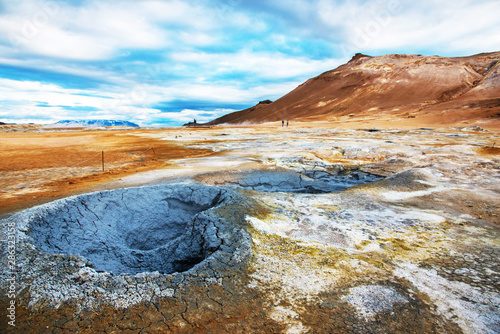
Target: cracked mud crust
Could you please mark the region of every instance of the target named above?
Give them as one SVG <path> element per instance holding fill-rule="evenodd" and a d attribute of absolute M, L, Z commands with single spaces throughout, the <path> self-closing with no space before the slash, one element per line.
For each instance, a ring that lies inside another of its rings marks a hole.
<path fill-rule="evenodd" d="M 251 256 L 251 238 L 244 228 L 244 213 L 255 211 L 257 205 L 243 196 L 226 190 L 203 186 L 178 185 L 135 188 L 81 195 L 43 205 L 14 215 L 1 223 L 3 227 L 14 221 L 17 229 L 17 280 L 23 284 L 19 287 L 18 305 L 21 313 L 28 312 L 24 326 L 32 329 L 36 326 L 45 327 L 41 324 L 35 324 L 48 312 L 64 312 L 68 308 L 83 319 L 88 317 L 87 311 L 92 310 L 93 315 L 100 310 L 118 309 L 125 313 L 136 308 L 148 308 L 160 303 L 177 303 L 187 307 L 187 301 L 199 306 L 198 292 L 212 289 L 224 291 L 226 285 L 231 286 L 229 296 L 240 290 L 232 287 L 242 284 L 248 260 Z M 175 315 L 179 317 L 179 326 L 188 325 L 191 317 L 201 316 L 197 310 L 191 306 L 192 310 L 185 309 Z M 130 242 L 130 234 L 151 234 L 148 238 L 140 239 L 142 243 Z M 214 307 L 219 303 L 207 296 L 206 307 Z M 69 330 L 59 320 L 49 326 Z M 2 272 L 2 286 L 7 286 L 8 272 Z M 160 227 L 152 231 L 147 230 L 153 227 Z M 17 328 L 23 328 L 23 324 L 18 324 Z"/>
<path fill-rule="evenodd" d="M 122 179 L 112 187 L 125 188 L 80 195 L 17 213 L 2 221 L 2 255 L 6 252 L 5 228 L 15 220 L 18 231 L 17 258 L 17 331 L 40 333 L 378 333 L 500 333 L 500 287 L 499 180 L 500 160 L 490 144 L 498 139 L 498 133 L 455 130 L 383 130 L 376 132 L 327 129 L 296 129 L 277 131 L 226 128 L 186 133 L 183 139 L 194 148 L 219 152 L 218 157 L 180 159 L 174 167 Z M 142 179 L 159 185 L 128 189 Z M 7 289 L 8 272 L 2 271 L 0 282 L 3 290 Z M 0 309 L 5 311 L 10 299 L 0 297 Z M 158 139 L 169 139 L 172 134 L 157 132 Z M 0 332 L 10 329 L 1 321 Z M 6 256 L 2 257 L 2 268 L 7 268 Z"/>

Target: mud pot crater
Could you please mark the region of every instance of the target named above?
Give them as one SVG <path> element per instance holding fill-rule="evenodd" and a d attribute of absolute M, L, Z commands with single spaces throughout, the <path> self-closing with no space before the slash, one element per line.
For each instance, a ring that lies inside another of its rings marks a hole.
<path fill-rule="evenodd" d="M 313 169 L 295 170 L 278 167 L 268 169 L 247 172 L 217 173 L 213 173 L 207 174 L 197 177 L 197 180 L 211 185 L 226 186 L 248 189 L 265 192 L 279 192 L 298 193 L 317 194 L 339 192 L 343 191 L 357 185 L 382 180 L 384 177 L 361 171 L 346 172 L 338 171 L 317 170 Z"/>
<path fill-rule="evenodd" d="M 224 243 L 229 244 L 234 241 L 223 240 L 229 238 L 227 230 L 236 227 L 227 225 L 214 211 L 225 206 L 234 199 L 235 194 L 215 187 L 191 186 L 156 186 L 124 189 L 81 195 L 57 201 L 25 212 L 22 220 L 29 239 L 38 249 L 51 254 L 79 255 L 89 260 L 96 271 L 117 274 L 136 274 L 142 272 L 156 272 L 167 274 L 186 271 L 201 263 L 209 256 L 219 250 Z"/>

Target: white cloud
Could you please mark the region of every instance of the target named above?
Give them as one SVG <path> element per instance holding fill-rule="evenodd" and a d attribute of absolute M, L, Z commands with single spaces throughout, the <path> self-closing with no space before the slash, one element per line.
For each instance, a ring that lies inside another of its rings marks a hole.
<path fill-rule="evenodd" d="M 276 11 L 278 18 L 285 22 L 287 29 L 304 40 L 314 37 L 322 39 L 330 43 L 339 45 L 342 50 L 336 57 L 343 58 L 358 52 L 372 52 L 405 53 L 414 51 L 465 55 L 488 51 L 497 51 L 500 27 L 498 16 L 500 12 L 500 2 L 496 0 L 457 0 L 452 3 L 434 0 L 411 1 L 407 0 L 379 0 L 371 1 L 357 0 L 343 1 L 321 0 L 277 0 L 265 5 Z"/>
<path fill-rule="evenodd" d="M 302 57 L 291 57 L 280 53 L 262 52 L 254 52 L 243 50 L 233 54 L 221 54 L 193 52 L 172 53 L 171 57 L 175 62 L 184 63 L 193 63 L 202 66 L 213 68 L 213 72 L 222 73 L 241 72 L 253 74 L 256 79 L 283 79 L 318 74 L 324 71 L 329 70 L 341 64 L 338 60 L 313 60 Z"/>
<path fill-rule="evenodd" d="M 164 119 L 171 119 L 177 122 L 183 122 L 197 118 L 201 121 L 207 121 L 222 115 L 221 113 L 234 111 L 229 109 L 218 108 L 212 111 L 186 110 L 179 113 L 164 113 L 152 107 L 165 101 L 185 100 L 190 101 L 209 101 L 213 103 L 239 103 L 252 105 L 265 98 L 279 97 L 285 92 L 294 88 L 299 83 L 286 83 L 254 87 L 247 89 L 240 89 L 230 85 L 222 86 L 215 86 L 180 82 L 169 87 L 146 85 L 139 85 L 128 91 L 110 93 L 75 89 L 66 89 L 54 84 L 47 84 L 31 81 L 21 81 L 6 79 L 0 79 L 0 101 L 6 101 L 0 113 L 0 119 L 5 122 L 14 122 L 21 119 L 26 122 L 35 120 L 39 123 L 52 123 L 62 119 L 85 118 L 129 120 L 149 125 L 153 120 Z M 199 116 L 208 113 L 215 116 Z M 82 111 L 71 109 L 83 107 Z M 88 106 L 96 110 L 87 110 Z M 8 101 L 15 101 L 10 106 Z"/>
<path fill-rule="evenodd" d="M 410 2 L 406 0 L 392 0 L 383 5 L 379 5 L 375 2 L 363 9 L 359 8 L 359 12 L 350 20 L 345 20 L 344 29 L 347 33 L 344 42 L 344 48 L 351 52 L 358 51 L 368 51 L 390 50 L 396 52 L 405 53 L 415 51 L 430 51 L 434 54 L 449 55 L 453 54 L 468 55 L 485 51 L 493 51 L 498 50 L 498 37 L 488 31 L 500 31 L 500 22 L 496 16 L 500 11 L 500 1 L 471 1 L 465 0 L 457 1 L 452 4 L 439 1 L 426 0 L 418 2 Z M 353 8 L 349 10 L 345 9 L 341 12 L 353 12 Z M 483 38 L 487 34 L 491 39 Z"/>
<path fill-rule="evenodd" d="M 183 1 L 177 1 L 150 1 L 138 2 L 134 1 L 130 2 L 128 6 L 132 5 L 135 6 L 134 11 L 139 11 L 144 16 L 149 18 L 154 21 L 165 24 L 181 26 L 185 28 L 194 28 L 202 31 L 214 28 L 217 24 L 213 17 L 212 13 L 208 12 L 211 9 L 196 4 Z"/>
<path fill-rule="evenodd" d="M 257 103 L 260 99 L 267 98 L 276 98 L 281 96 L 285 93 L 295 88 L 301 82 L 288 82 L 273 84 L 239 88 L 229 83 L 224 85 L 218 85 L 191 83 L 180 82 L 171 86 L 167 87 L 158 86 L 154 87 L 148 87 L 146 91 L 150 94 L 151 98 L 147 101 L 152 104 L 163 101 L 179 100 L 192 101 L 209 101 L 222 104 L 231 103 L 243 104 L 248 103 L 250 106 Z"/>
<path fill-rule="evenodd" d="M 0 65 L 5 65 L 27 69 L 35 69 L 38 71 L 45 71 L 49 73 L 56 73 L 62 75 L 67 74 L 73 76 L 78 76 L 84 78 L 88 78 L 93 81 L 112 82 L 118 85 L 132 85 L 134 84 L 131 78 L 129 78 L 122 74 L 100 68 L 89 66 L 82 66 L 76 67 L 73 65 L 62 62 L 56 62 L 46 59 L 24 59 L 0 58 Z"/>
<path fill-rule="evenodd" d="M 112 44 L 104 43 L 103 41 L 90 36 L 69 32 L 56 27 L 46 27 L 40 32 L 37 37 L 32 39 L 24 45 L 25 50 L 37 54 L 57 58 L 62 58 L 80 60 L 94 60 L 110 58 L 114 53 L 116 49 Z"/>
<path fill-rule="evenodd" d="M 270 34 L 291 36 L 298 33 L 305 39 L 312 35 L 333 43 L 345 44 L 344 49 L 355 51 L 385 50 L 390 49 L 397 53 L 409 48 L 418 49 L 449 48 L 449 52 L 477 52 L 496 49 L 498 44 L 494 31 L 498 31 L 500 24 L 496 16 L 500 9 L 500 3 L 496 0 L 473 1 L 469 0 L 457 0 L 452 4 L 429 0 L 417 2 L 405 0 L 372 1 L 368 2 L 357 0 L 341 2 L 329 0 L 306 1 L 302 0 L 281 0 L 266 4 L 263 8 L 274 11 L 262 16 L 259 11 L 248 11 L 244 2 L 190 2 L 174 0 L 166 1 L 153 0 L 145 1 L 86 1 L 79 7 L 52 0 L 41 2 L 30 0 L 22 0 L 14 2 L 4 1 L 5 13 L 0 16 L 0 32 L 4 41 L 19 42 L 20 50 L 46 56 L 82 60 L 110 59 L 124 49 L 160 49 L 205 46 L 221 42 L 221 36 L 230 34 L 234 28 L 263 32 L 267 30 Z M 336 58 L 348 56 L 343 53 Z M 490 34 L 490 39 L 482 38 Z"/>
<path fill-rule="evenodd" d="M 285 93 L 295 88 L 300 82 L 289 82 L 277 84 L 256 86 L 248 88 L 239 88 L 229 84 L 223 85 L 215 85 L 194 83 L 178 82 L 168 87 L 149 85 L 139 85 L 128 91 L 121 94 L 115 94 L 114 99 L 104 100 L 101 107 L 109 112 L 111 118 L 117 110 L 127 110 L 136 108 L 143 109 L 150 109 L 169 101 L 185 101 L 189 103 L 193 101 L 202 101 L 223 106 L 227 104 L 241 104 L 249 107 L 254 105 L 259 101 L 265 99 L 275 99 L 280 97 Z M 177 119 L 177 113 L 166 113 L 162 116 L 170 116 Z M 198 113 L 205 113 L 207 112 L 199 109 Z M 216 108 L 217 111 L 225 109 L 223 108 Z M 179 114 L 179 119 L 182 119 L 181 114 Z"/>
<path fill-rule="evenodd" d="M 82 60 L 93 60 L 108 59 L 117 54 L 119 50 L 128 48 L 137 49 L 160 49 L 169 45 L 171 41 L 166 30 L 161 27 L 160 23 L 169 23 L 155 21 L 154 18 L 161 18 L 158 13 L 152 10 L 150 2 L 115 1 L 105 2 L 92 1 L 85 3 L 85 7 L 75 7 L 55 1 L 48 1 L 55 6 L 50 10 L 31 1 L 23 0 L 19 6 L 8 6 L 10 14 L 0 16 L 0 32 L 12 45 L 20 50 L 34 54 L 59 58 Z M 171 3 L 162 3 L 175 12 L 175 8 L 183 5 L 179 2 L 175 1 Z M 181 15 L 175 18 L 175 22 L 183 19 Z M 180 14 L 188 10 L 183 8 Z"/>
<path fill-rule="evenodd" d="M 84 106 L 88 107 L 101 108 L 111 99 L 119 98 L 121 94 L 115 93 L 76 89 L 66 89 L 54 84 L 48 84 L 32 81 L 21 81 L 6 79 L 0 79 L 0 100 L 29 101 L 36 103 L 43 102 L 54 106 L 61 105 L 73 107 Z"/>
<path fill-rule="evenodd" d="M 41 3 L 34 0 L 21 0 L 4 4 L 5 12 L 0 18 L 0 40 L 7 42 L 17 50 L 37 55 L 85 61 L 110 59 L 125 49 L 140 49 L 157 50 L 189 46 L 208 46 L 218 41 L 218 36 L 226 34 L 236 27 L 255 31 L 265 29 L 266 25 L 262 20 L 257 20 L 238 10 L 239 6 L 231 6 L 216 2 L 202 5 L 198 2 L 190 2 L 174 0 L 166 1 L 124 1 L 114 0 L 105 2 L 94 0 L 83 2 L 80 7 L 53 0 Z"/>
<path fill-rule="evenodd" d="M 217 41 L 217 38 L 213 35 L 201 32 L 181 32 L 179 35 L 180 39 L 185 42 L 184 43 L 195 46 L 206 46 L 211 45 Z"/>

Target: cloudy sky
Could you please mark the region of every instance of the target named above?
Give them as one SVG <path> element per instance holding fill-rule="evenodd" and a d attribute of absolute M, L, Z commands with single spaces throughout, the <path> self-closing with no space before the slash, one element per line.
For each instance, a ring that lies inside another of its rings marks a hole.
<path fill-rule="evenodd" d="M 193 119 L 207 121 L 232 111 L 249 107 L 264 99 L 276 100 L 309 78 L 345 63 L 357 52 L 373 55 L 400 53 L 449 56 L 461 56 L 500 50 L 500 0 L 457 0 L 449 1 L 427 0 L 273 0 L 45 0 L 0 0 L 0 121 L 19 123 L 51 123 L 64 119 L 111 119 L 132 121 L 141 125 L 174 126 Z"/>

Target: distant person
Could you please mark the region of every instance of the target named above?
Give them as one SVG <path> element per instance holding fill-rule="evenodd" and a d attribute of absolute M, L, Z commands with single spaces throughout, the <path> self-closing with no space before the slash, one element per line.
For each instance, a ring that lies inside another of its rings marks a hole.
<path fill-rule="evenodd" d="M 289 121 L 287 121 L 286 124 L 287 128 L 289 125 Z"/>
<path fill-rule="evenodd" d="M 284 127 L 284 120 L 282 120 L 282 127 Z"/>
<path fill-rule="evenodd" d="M 197 124 L 197 120 L 195 118 L 193 123 L 196 124 Z"/>

